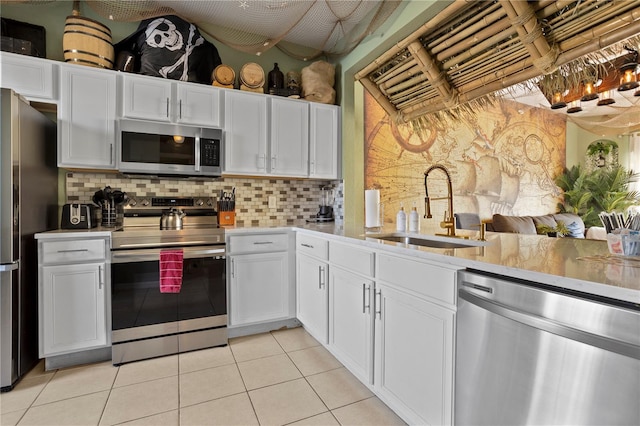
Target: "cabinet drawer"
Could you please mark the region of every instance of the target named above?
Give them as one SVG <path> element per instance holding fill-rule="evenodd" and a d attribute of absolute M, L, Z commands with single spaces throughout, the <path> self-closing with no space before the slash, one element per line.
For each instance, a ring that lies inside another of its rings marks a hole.
<path fill-rule="evenodd" d="M 53 241 L 41 242 L 41 262 L 46 264 L 49 263 L 75 263 L 93 260 L 102 260 L 106 259 L 106 247 L 105 240 L 101 239 L 97 240 L 75 240 Z"/>
<path fill-rule="evenodd" d="M 455 305 L 456 295 L 456 272 L 459 268 L 451 267 L 445 267 L 425 262 L 390 256 L 383 254 L 378 254 L 378 260 L 377 277 L 379 280 L 394 284 L 403 288 L 446 303 L 451 305 Z"/>
<path fill-rule="evenodd" d="M 251 235 L 229 236 L 229 245 L 227 248 L 230 253 L 241 253 L 264 252 L 284 251 L 288 250 L 288 234 L 260 234 L 258 235 Z"/>
<path fill-rule="evenodd" d="M 331 242 L 329 252 L 329 256 L 331 264 L 340 266 L 357 273 L 368 276 L 374 276 L 374 253 L 370 251 L 339 243 Z"/>
<path fill-rule="evenodd" d="M 308 235 L 298 233 L 297 235 L 296 244 L 297 252 L 306 254 L 324 260 L 328 260 L 328 249 L 329 245 L 328 241 L 323 239 Z"/>

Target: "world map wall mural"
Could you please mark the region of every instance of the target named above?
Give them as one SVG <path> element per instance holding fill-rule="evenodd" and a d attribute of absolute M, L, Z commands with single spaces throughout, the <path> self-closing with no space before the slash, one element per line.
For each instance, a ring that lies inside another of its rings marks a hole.
<path fill-rule="evenodd" d="M 562 172 L 565 165 L 566 120 L 564 116 L 511 101 L 503 101 L 482 111 L 473 118 L 459 121 L 449 120 L 420 134 L 413 131 L 410 125 L 396 125 L 370 94 L 365 91 L 364 108 L 365 143 L 365 189 L 380 189 L 385 223 L 393 223 L 401 203 L 407 211 L 416 206 L 421 218 L 424 214 L 424 171 L 433 164 L 442 164 L 450 171 L 453 187 L 455 212 L 476 212 L 483 219 L 491 218 L 494 213 L 509 215 L 538 215 L 556 212 L 562 194 L 553 179 Z M 446 179 L 443 172 L 436 170 L 429 174 L 429 196 L 433 197 L 446 197 Z M 433 219 L 421 219 L 423 225 L 437 228 L 447 206 L 446 199 L 431 202 Z"/>

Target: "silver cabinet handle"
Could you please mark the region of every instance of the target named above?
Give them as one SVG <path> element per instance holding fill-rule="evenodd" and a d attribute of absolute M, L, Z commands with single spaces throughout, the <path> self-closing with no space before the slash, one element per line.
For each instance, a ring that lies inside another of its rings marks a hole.
<path fill-rule="evenodd" d="M 69 249 L 65 250 L 58 250 L 57 253 L 65 253 L 82 252 L 87 252 L 90 250 L 88 249 Z"/>
<path fill-rule="evenodd" d="M 271 241 L 259 241 L 257 242 L 252 243 L 255 245 L 264 245 L 273 244 L 273 242 Z"/>
<path fill-rule="evenodd" d="M 179 118 L 182 119 L 182 101 L 180 98 L 179 103 Z"/>
<path fill-rule="evenodd" d="M 234 258 L 231 258 L 231 273 L 233 279 L 235 276 L 235 265 Z"/>
<path fill-rule="evenodd" d="M 11 271 L 16 270 L 19 268 L 19 260 L 17 260 L 10 263 L 2 264 L 0 264 L 0 272 L 7 272 Z"/>
<path fill-rule="evenodd" d="M 369 311 L 370 313 L 370 286 L 366 286 L 365 282 L 362 285 L 363 308 L 362 313 L 365 314 L 365 310 Z M 369 299 L 369 303 L 367 305 L 367 299 Z M 367 294 L 366 296 L 365 294 L 365 290 Z"/>
<path fill-rule="evenodd" d="M 170 100 L 167 96 L 166 105 L 166 115 L 168 119 L 169 116 L 169 104 Z"/>
<path fill-rule="evenodd" d="M 381 290 L 379 290 L 375 292 L 375 296 L 376 298 L 374 301 L 375 305 L 377 308 L 377 309 L 374 314 L 374 316 L 377 315 L 379 315 L 380 320 L 381 318 L 382 311 L 381 304 L 381 299 L 382 301 L 381 294 Z"/>
<path fill-rule="evenodd" d="M 319 289 L 322 289 L 323 286 L 325 286 L 324 277 L 325 268 L 323 266 L 319 266 Z"/>
<path fill-rule="evenodd" d="M 112 165 L 114 161 L 113 160 L 113 144 L 110 144 L 110 162 Z"/>
<path fill-rule="evenodd" d="M 277 162 L 276 161 L 276 157 L 274 156 L 272 157 L 271 158 L 271 168 L 272 170 L 276 170 L 276 166 Z"/>
<path fill-rule="evenodd" d="M 262 154 L 258 154 L 260 155 L 257 155 L 257 167 L 259 170 L 262 169 L 266 169 L 266 155 Z"/>
<path fill-rule="evenodd" d="M 102 289 L 103 281 L 103 266 L 101 265 L 99 265 L 99 289 Z"/>
<path fill-rule="evenodd" d="M 314 246 L 309 244 L 303 243 L 301 243 L 301 246 L 313 249 L 314 247 Z"/>

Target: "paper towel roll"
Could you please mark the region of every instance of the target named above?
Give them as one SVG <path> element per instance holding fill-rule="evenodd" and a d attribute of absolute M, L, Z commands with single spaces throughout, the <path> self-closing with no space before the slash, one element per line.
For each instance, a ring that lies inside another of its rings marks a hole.
<path fill-rule="evenodd" d="M 380 190 L 365 190 L 365 227 L 369 228 L 381 226 L 380 221 Z"/>

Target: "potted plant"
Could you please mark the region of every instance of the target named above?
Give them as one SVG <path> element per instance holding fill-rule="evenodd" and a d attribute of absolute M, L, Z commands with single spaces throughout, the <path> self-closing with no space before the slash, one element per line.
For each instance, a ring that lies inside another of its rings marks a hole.
<path fill-rule="evenodd" d="M 569 230 L 563 221 L 559 221 L 555 227 L 550 226 L 542 224 L 536 225 L 536 230 L 539 235 L 543 235 L 545 234 L 551 237 L 563 237 L 569 234 Z"/>
<path fill-rule="evenodd" d="M 636 191 L 628 191 L 628 185 L 639 178 L 640 174 L 628 171 L 623 166 L 617 166 L 610 168 L 604 168 L 588 171 L 579 165 L 565 170 L 562 175 L 558 176 L 554 182 L 564 191 L 564 201 L 558 204 L 559 211 L 577 214 L 581 217 L 586 227 L 602 225 L 598 216 L 600 212 L 624 211 L 628 206 L 640 204 L 640 193 Z"/>

